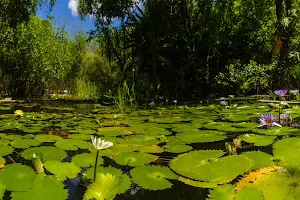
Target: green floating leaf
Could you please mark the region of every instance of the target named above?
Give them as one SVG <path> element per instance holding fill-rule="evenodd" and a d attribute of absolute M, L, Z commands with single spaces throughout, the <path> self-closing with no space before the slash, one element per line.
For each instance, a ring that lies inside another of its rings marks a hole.
<path fill-rule="evenodd" d="M 166 152 L 175 153 L 182 153 L 190 151 L 193 149 L 191 146 L 187 145 L 166 145 L 165 144 L 164 149 Z"/>
<path fill-rule="evenodd" d="M 294 128 L 288 127 L 272 127 L 268 129 L 266 128 L 261 128 L 253 129 L 252 131 L 255 133 L 265 135 L 289 135 L 298 134 L 299 132 L 299 130 Z"/>
<path fill-rule="evenodd" d="M 6 188 L 0 181 L 0 199 L 3 199 L 4 194 L 6 190 Z"/>
<path fill-rule="evenodd" d="M 115 198 L 117 194 L 120 194 L 120 187 L 122 183 L 123 179 L 121 176 L 116 176 L 108 173 L 104 174 L 103 173 L 99 173 L 98 172 L 96 181 L 91 184 L 88 188 L 84 195 L 83 199 L 86 200 L 92 200 L 90 199 L 97 200 L 111 200 Z"/>
<path fill-rule="evenodd" d="M 209 198 L 206 200 L 233 200 L 234 198 L 234 186 L 229 184 L 224 184 L 226 185 L 221 185 L 214 188 L 215 189 L 210 190 Z"/>
<path fill-rule="evenodd" d="M 103 127 L 105 128 L 100 128 L 97 133 L 98 135 L 102 135 L 106 137 L 116 136 L 120 136 L 126 134 L 126 132 L 129 130 L 123 127 Z"/>
<path fill-rule="evenodd" d="M 131 182 L 130 178 L 125 174 L 123 174 L 122 170 L 111 167 L 103 167 L 99 166 L 98 168 L 97 166 L 97 174 L 101 173 L 106 174 L 111 174 L 115 176 L 120 177 L 122 178 L 122 182 L 119 185 L 119 194 L 124 193 L 130 188 Z M 94 168 L 89 168 L 88 170 L 83 173 L 84 178 L 91 180 L 93 179 L 94 172 Z"/>
<path fill-rule="evenodd" d="M 83 149 L 88 149 L 92 147 L 92 144 L 88 142 L 80 140 L 69 139 L 66 139 L 58 141 L 55 143 L 55 146 L 64 150 L 78 150 L 78 148 Z"/>
<path fill-rule="evenodd" d="M 205 188 L 213 188 L 218 186 L 218 184 L 210 182 L 204 182 L 196 181 L 182 177 L 181 178 L 180 176 L 178 180 L 186 184 L 194 187 Z"/>
<path fill-rule="evenodd" d="M 0 149 L 0 156 L 5 156 L 10 154 L 13 153 L 14 150 L 15 149 L 10 146 L 1 146 Z"/>
<path fill-rule="evenodd" d="M 10 191 L 25 191 L 31 188 L 32 186 L 32 182 L 36 175 L 34 171 L 29 167 L 18 163 L 14 164 L 11 164 L 7 165 L 2 169 L 0 171 L 0 179 L 2 184 L 5 185 L 6 189 Z"/>
<path fill-rule="evenodd" d="M 229 121 L 236 122 L 245 122 L 249 121 L 249 120 L 251 116 L 249 115 L 251 113 L 249 111 L 249 114 L 248 113 L 234 114 L 229 115 L 225 115 L 225 116 Z"/>
<path fill-rule="evenodd" d="M 138 147 L 138 151 L 145 153 L 160 153 L 164 152 L 164 149 L 161 147 L 156 145 L 153 145 L 149 146 L 140 146 Z"/>
<path fill-rule="evenodd" d="M 154 190 L 163 190 L 172 187 L 172 183 L 165 179 L 178 179 L 178 176 L 172 172 L 169 168 L 165 167 L 155 166 L 143 166 L 141 167 L 137 167 L 133 169 L 130 171 L 132 178 L 133 181 L 140 186 L 145 189 Z"/>
<path fill-rule="evenodd" d="M 182 154 L 177 157 L 170 162 L 170 167 L 177 173 L 183 176 L 196 180 L 207 182 L 211 182 L 220 184 L 224 183 L 229 182 L 238 176 L 244 174 L 251 166 L 251 161 L 247 158 L 243 156 L 235 155 L 218 158 L 224 154 L 224 152 L 219 150 L 201 150 L 199 151 L 193 151 L 188 153 Z"/>
<path fill-rule="evenodd" d="M 73 163 L 61 162 L 53 160 L 49 160 L 51 161 L 47 161 L 44 165 L 47 170 L 53 174 L 55 174 L 58 179 L 58 180 L 63 181 L 67 178 L 71 179 L 77 177 L 78 173 L 82 170 Z"/>
<path fill-rule="evenodd" d="M 78 154 L 73 157 L 72 158 L 72 162 L 73 162 L 79 167 L 94 167 L 95 164 L 96 154 L 86 153 L 82 153 L 84 154 Z M 103 164 L 104 162 L 103 158 L 99 156 L 98 159 L 97 165 L 99 166 Z"/>
<path fill-rule="evenodd" d="M 11 141 L 14 140 L 18 139 L 22 139 L 22 136 L 20 135 L 6 135 L 2 136 L 2 139 L 11 140 Z"/>
<path fill-rule="evenodd" d="M 184 141 L 179 139 L 174 136 L 167 136 L 169 137 L 165 137 L 164 136 L 163 141 L 167 143 L 167 145 L 179 145 L 190 144 L 191 142 Z"/>
<path fill-rule="evenodd" d="M 23 149 L 30 148 L 32 146 L 39 146 L 40 144 L 41 143 L 37 140 L 31 139 L 18 139 L 13 141 L 12 140 L 11 146 L 15 148 L 19 148 Z"/>
<path fill-rule="evenodd" d="M 272 199 L 281 200 L 295 200 L 299 199 L 300 191 L 300 186 L 298 180 L 291 177 L 289 173 L 285 168 L 276 166 L 266 167 L 251 173 L 244 178 L 240 180 L 237 184 L 236 188 L 237 192 L 236 196 L 239 197 L 239 196 L 244 197 L 244 195 L 251 195 L 252 199 L 274 200 Z M 258 192 L 252 189 L 255 189 L 261 191 L 263 195 L 263 199 Z"/>
<path fill-rule="evenodd" d="M 277 161 L 279 165 L 287 167 L 293 169 L 291 168 L 295 169 L 299 168 L 300 164 L 300 138 L 296 137 L 292 137 L 294 138 L 289 138 L 281 140 L 277 142 L 273 145 L 273 154 L 276 160 L 280 159 Z"/>
<path fill-rule="evenodd" d="M 255 188 L 245 188 L 239 191 L 235 194 L 235 200 L 265 200 L 264 195 L 263 197 L 263 192 Z"/>
<path fill-rule="evenodd" d="M 204 128 L 206 129 L 213 130 L 220 130 L 221 132 L 221 129 L 227 128 L 227 129 L 233 126 L 233 123 L 225 122 L 209 122 L 211 123 L 204 124 Z"/>
<path fill-rule="evenodd" d="M 82 134 L 71 134 L 70 133 L 69 138 L 77 140 L 90 140 L 91 138 L 91 136 L 90 135 Z"/>
<path fill-rule="evenodd" d="M 117 138 L 116 141 L 117 143 L 122 144 L 139 145 L 156 145 L 160 143 L 160 142 L 157 138 L 153 136 L 139 135 L 130 135 L 132 136 L 127 136 L 122 139 L 121 138 Z"/>
<path fill-rule="evenodd" d="M 3 146 L 9 145 L 11 142 L 11 141 L 3 139 L 0 139 L 0 147 Z"/>
<path fill-rule="evenodd" d="M 218 132 L 214 131 L 210 131 L 206 130 L 208 131 L 199 131 L 195 133 L 180 133 L 176 134 L 176 138 L 177 138 L 184 141 L 191 143 L 199 143 L 212 142 L 219 141 L 223 140 L 227 138 L 226 135 L 220 135 L 223 133 L 218 134 Z"/>
<path fill-rule="evenodd" d="M 142 134 L 152 136 L 168 135 L 170 135 L 173 133 L 163 128 L 159 128 L 159 127 L 152 126 L 148 128 L 145 128 L 145 126 L 144 126 L 144 130 L 136 132 L 139 134 Z"/>
<path fill-rule="evenodd" d="M 272 156 L 269 154 L 259 151 L 252 151 L 248 152 L 245 152 L 241 154 L 241 155 L 246 157 L 252 161 L 252 165 L 250 169 L 247 171 L 251 171 L 260 168 L 274 165 L 275 163 L 273 161 L 273 156 Z"/>
<path fill-rule="evenodd" d="M 39 141 L 42 142 L 55 142 L 61 140 L 62 140 L 64 139 L 58 136 L 54 135 L 38 134 L 40 135 L 36 135 L 34 139 Z"/>
<path fill-rule="evenodd" d="M 132 167 L 141 166 L 157 160 L 158 158 L 158 157 L 153 155 L 144 153 L 136 152 L 122 152 L 124 153 L 120 153 L 115 159 L 116 163 L 120 164 L 121 165 L 127 165 Z"/>
<path fill-rule="evenodd" d="M 50 176 L 45 176 L 44 174 L 40 174 L 35 177 L 33 184 L 33 187 L 28 190 L 24 192 L 12 192 L 11 196 L 13 200 L 60 200 L 64 200 L 68 199 L 68 190 L 64 189 L 64 184 L 61 182 L 56 180 Z"/>
<path fill-rule="evenodd" d="M 273 143 L 276 138 L 276 136 L 257 135 L 255 134 L 245 134 L 243 137 L 243 141 L 250 143 L 254 143 L 255 146 L 267 146 Z"/>
<path fill-rule="evenodd" d="M 0 169 L 3 168 L 6 163 L 6 162 L 5 158 L 1 157 L 0 158 Z"/>
<path fill-rule="evenodd" d="M 67 155 L 67 154 L 65 151 L 55 147 L 47 146 L 44 146 L 40 147 L 35 147 L 24 150 L 21 154 L 23 158 L 27 160 L 31 160 L 34 153 L 36 154 L 41 153 L 43 156 L 43 161 L 46 162 L 50 160 L 55 160 L 60 161 L 64 159 Z"/>

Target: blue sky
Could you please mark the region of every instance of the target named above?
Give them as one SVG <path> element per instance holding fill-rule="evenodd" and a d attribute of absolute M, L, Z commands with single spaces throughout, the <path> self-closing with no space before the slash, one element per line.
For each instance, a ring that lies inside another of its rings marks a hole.
<path fill-rule="evenodd" d="M 92 29 L 94 29 L 94 20 L 88 17 L 83 21 L 82 21 L 78 15 L 78 13 L 76 7 L 76 0 L 57 0 L 52 12 L 49 14 L 55 18 L 52 22 L 54 26 L 59 27 L 66 26 L 66 30 L 71 34 L 69 35 L 75 35 L 77 32 L 82 31 L 87 32 Z M 49 13 L 47 8 L 44 6 L 38 10 L 37 14 L 43 18 L 44 19 L 46 19 Z"/>

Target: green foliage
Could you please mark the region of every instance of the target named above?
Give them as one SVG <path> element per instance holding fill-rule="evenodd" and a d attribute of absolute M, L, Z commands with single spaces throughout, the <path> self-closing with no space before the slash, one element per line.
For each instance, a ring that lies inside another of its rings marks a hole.
<path fill-rule="evenodd" d="M 0 172 L 0 177 L 1 183 L 5 186 L 7 190 L 12 191 L 25 191 L 31 188 L 32 187 L 32 183 L 36 175 L 34 171 L 30 168 L 27 166 L 18 163 L 16 164 L 10 164 L 5 166 L 5 168 L 1 169 Z"/>
<path fill-rule="evenodd" d="M 73 95 L 74 98 L 77 99 L 81 99 L 85 100 L 90 99 L 97 99 L 99 96 L 98 89 L 95 83 L 91 82 L 88 80 L 80 78 L 78 78 L 75 83 L 75 92 Z"/>
<path fill-rule="evenodd" d="M 167 145 L 163 146 L 165 151 L 167 152 L 176 153 L 182 153 L 190 151 L 193 149 L 191 146 L 187 145 Z"/>
<path fill-rule="evenodd" d="M 60 140 L 55 143 L 55 146 L 61 149 L 66 150 L 72 150 L 74 151 L 79 149 L 77 148 L 84 149 L 90 149 L 88 148 L 92 147 L 91 143 L 85 141 L 72 139 L 62 139 L 64 140 Z"/>
<path fill-rule="evenodd" d="M 178 176 L 175 174 L 169 169 L 165 167 L 155 166 L 144 166 L 142 167 L 137 167 L 133 169 L 130 171 L 133 181 L 140 186 L 145 189 L 154 190 L 161 190 L 165 189 L 170 188 L 172 187 L 172 183 L 165 179 L 178 179 Z"/>
<path fill-rule="evenodd" d="M 53 160 L 49 160 L 51 161 L 47 161 L 44 165 L 46 169 L 57 177 L 57 180 L 63 181 L 67 178 L 71 179 L 77 177 L 78 174 L 81 170 L 81 168 L 76 166 L 74 163 L 61 162 Z"/>
<path fill-rule="evenodd" d="M 5 156 L 11 154 L 14 150 L 15 149 L 10 146 L 2 146 L 0 149 L 0 156 Z"/>
<path fill-rule="evenodd" d="M 64 139 L 58 136 L 54 135 L 38 134 L 40 135 L 36 135 L 34 138 L 34 139 L 39 141 L 42 142 L 54 142 Z"/>
<path fill-rule="evenodd" d="M 28 148 L 32 146 L 39 146 L 40 144 L 41 143 L 37 140 L 31 139 L 19 139 L 12 141 L 11 146 L 15 148 L 27 149 Z"/>
<path fill-rule="evenodd" d="M 79 167 L 83 167 L 87 168 L 88 167 L 92 167 L 90 166 L 94 167 L 95 164 L 96 154 L 86 153 L 82 153 L 84 154 L 78 154 L 72 157 L 72 162 Z M 99 166 L 103 164 L 104 162 L 103 157 L 102 159 L 99 155 L 98 160 L 98 161 L 97 165 Z"/>
<path fill-rule="evenodd" d="M 180 133 L 176 134 L 176 138 L 177 138 L 184 141 L 191 143 L 197 143 L 201 142 L 201 143 L 218 141 L 223 140 L 227 138 L 222 132 L 212 131 L 195 131 L 195 132 L 188 133 L 190 132 L 184 133 Z"/>
<path fill-rule="evenodd" d="M 68 198 L 68 190 L 64 189 L 64 184 L 61 182 L 50 176 L 46 176 L 45 174 L 38 174 L 34 180 L 32 185 L 33 187 L 28 190 L 24 192 L 12 192 L 11 196 L 13 200 L 39 200 L 41 199 L 46 200 L 50 200 L 54 199 L 59 200 L 64 200 Z"/>
<path fill-rule="evenodd" d="M 217 183 L 219 184 L 229 182 L 238 176 L 246 172 L 251 166 L 251 160 L 243 156 L 237 156 L 237 155 L 221 157 L 224 153 L 223 151 L 215 150 L 202 150 L 198 151 L 194 151 L 180 155 L 174 159 L 170 161 L 170 166 L 172 170 L 181 175 L 192 179 L 201 181 Z"/>
<path fill-rule="evenodd" d="M 105 173 L 99 173 L 98 172 L 96 181 L 91 184 L 88 188 L 84 195 L 83 199 L 86 200 L 110 200 L 114 199 L 116 195 L 120 193 L 120 188 L 122 181 L 122 177 L 113 175 L 108 173 L 104 174 Z"/>
<path fill-rule="evenodd" d="M 274 157 L 266 153 L 259 151 L 251 151 L 249 152 L 245 152 L 241 154 L 241 155 L 246 157 L 251 160 L 252 164 L 251 168 L 248 170 L 250 171 L 261 168 L 271 166 L 275 164 L 273 161 Z"/>
<path fill-rule="evenodd" d="M 121 165 L 125 165 L 133 167 L 140 166 L 144 165 L 157 160 L 158 158 L 159 157 L 150 154 L 135 152 L 121 152 L 115 159 L 116 163 L 120 164 Z"/>
<path fill-rule="evenodd" d="M 249 134 L 245 134 L 243 137 L 243 141 L 250 143 L 254 143 L 255 146 L 267 146 L 273 143 L 276 137 L 277 136 L 267 136 L 261 135 Z"/>
<path fill-rule="evenodd" d="M 35 147 L 24 150 L 21 154 L 23 158 L 27 160 L 31 160 L 32 156 L 35 152 L 35 154 L 41 153 L 43 156 L 43 161 L 46 162 L 51 160 L 55 160 L 60 161 L 64 159 L 67 155 L 67 154 L 65 151 L 55 147 L 47 146 L 43 146 L 41 147 Z"/>
<path fill-rule="evenodd" d="M 233 194 L 234 190 L 234 186 L 230 184 L 224 184 L 226 185 L 221 185 L 216 187 L 212 190 L 210 190 L 210 192 L 208 200 L 232 200 L 234 196 Z"/>

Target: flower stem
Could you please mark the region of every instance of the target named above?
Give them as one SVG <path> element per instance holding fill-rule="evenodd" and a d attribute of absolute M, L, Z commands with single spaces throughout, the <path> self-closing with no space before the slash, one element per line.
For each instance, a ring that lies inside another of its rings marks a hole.
<path fill-rule="evenodd" d="M 98 160 L 99 150 L 97 150 L 95 163 L 94 172 L 94 177 L 93 181 L 97 180 L 96 179 L 97 167 Z"/>
<path fill-rule="evenodd" d="M 281 109 L 280 111 L 281 103 L 281 99 L 280 97 L 279 109 L 278 113 L 279 111 L 279 125 L 280 123 L 280 113 Z"/>

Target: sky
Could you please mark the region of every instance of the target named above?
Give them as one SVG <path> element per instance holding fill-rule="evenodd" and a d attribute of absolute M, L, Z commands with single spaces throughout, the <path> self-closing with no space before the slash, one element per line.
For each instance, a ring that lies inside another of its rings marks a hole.
<path fill-rule="evenodd" d="M 77 5 L 77 0 L 57 0 L 53 9 L 51 13 L 50 12 L 50 16 L 54 16 L 54 21 L 52 21 L 53 25 L 57 27 L 62 27 L 65 25 L 66 29 L 71 35 L 75 35 L 76 33 L 80 31 L 87 32 L 90 30 L 95 29 L 94 22 L 93 18 L 87 17 L 83 22 L 80 18 L 78 14 Z M 49 13 L 47 8 L 44 6 L 38 10 L 37 14 L 43 18 L 44 19 L 46 19 Z"/>

